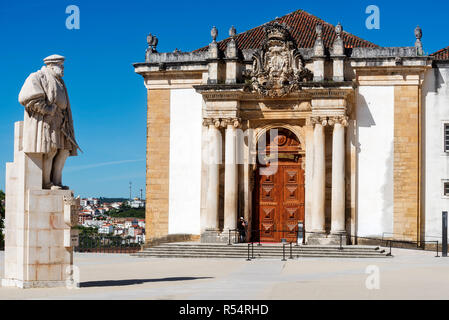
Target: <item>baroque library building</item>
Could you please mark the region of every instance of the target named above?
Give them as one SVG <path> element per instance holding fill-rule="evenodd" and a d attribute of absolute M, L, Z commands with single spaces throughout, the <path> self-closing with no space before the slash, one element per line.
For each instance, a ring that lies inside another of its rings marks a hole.
<path fill-rule="evenodd" d="M 308 244 L 333 244 L 343 238 L 346 244 L 359 244 L 365 238 L 406 240 L 421 243 L 441 237 L 441 214 L 449 205 L 449 47 L 432 54 L 424 53 L 421 28 L 410 30 L 411 47 L 382 47 L 344 31 L 341 24 L 334 26 L 300 9 L 242 33 L 231 27 L 227 38 L 217 42 L 218 29 L 212 27 L 210 44 L 191 52 L 157 52 L 157 37 L 150 34 L 144 62 L 134 64 L 135 72 L 142 76 L 147 92 L 146 241 L 199 240 L 203 242 L 229 242 L 241 216 L 247 223 L 246 241 L 280 242 L 300 240 Z"/>

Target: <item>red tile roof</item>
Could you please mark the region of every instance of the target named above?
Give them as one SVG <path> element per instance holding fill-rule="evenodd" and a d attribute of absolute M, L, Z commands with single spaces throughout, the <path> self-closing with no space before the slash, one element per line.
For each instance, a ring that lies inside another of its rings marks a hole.
<path fill-rule="evenodd" d="M 315 28 L 318 23 L 322 24 L 323 28 L 323 39 L 325 47 L 331 47 L 336 37 L 335 26 L 328 23 L 302 10 L 298 10 L 271 21 L 272 22 L 285 23 L 290 29 L 291 34 L 299 48 L 313 48 L 316 38 L 316 33 Z M 236 39 L 239 49 L 251 49 L 260 48 L 261 44 L 265 37 L 265 33 L 263 29 L 263 25 L 257 27 L 236 35 Z M 361 47 L 379 47 L 379 46 L 346 32 L 343 32 L 343 37 L 346 48 Z M 218 42 L 220 50 L 225 50 L 230 38 L 228 38 Z M 208 46 L 195 50 L 196 51 L 204 51 L 208 49 Z"/>
<path fill-rule="evenodd" d="M 434 57 L 435 60 L 449 60 L 449 47 L 447 47 L 445 48 L 440 50 L 430 55 L 430 56 Z"/>

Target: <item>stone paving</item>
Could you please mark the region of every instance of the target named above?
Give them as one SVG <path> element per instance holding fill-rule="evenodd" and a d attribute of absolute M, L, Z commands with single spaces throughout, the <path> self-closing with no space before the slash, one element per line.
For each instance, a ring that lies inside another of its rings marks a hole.
<path fill-rule="evenodd" d="M 184 299 L 190 300 L 261 299 L 296 299 L 300 300 L 309 299 L 449 299 L 449 258 L 435 258 L 435 252 L 426 252 L 414 250 L 393 249 L 394 259 L 352 259 L 306 258 L 283 262 L 279 260 L 258 260 L 248 261 L 237 259 L 185 259 L 139 258 L 124 254 L 75 254 L 74 263 L 79 268 L 81 288 L 77 289 L 62 288 L 40 289 L 28 289 L 0 288 L 0 299 Z M 3 259 L 5 254 L 0 251 L 0 276 L 3 276 L 4 268 Z M 378 283 L 375 277 L 377 269 L 379 272 Z"/>

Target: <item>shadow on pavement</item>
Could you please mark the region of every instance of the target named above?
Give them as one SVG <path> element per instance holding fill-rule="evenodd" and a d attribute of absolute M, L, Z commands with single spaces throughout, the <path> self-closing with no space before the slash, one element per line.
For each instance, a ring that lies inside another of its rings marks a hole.
<path fill-rule="evenodd" d="M 100 287 L 119 286 L 123 286 L 141 284 L 151 282 L 155 282 L 178 281 L 196 280 L 205 279 L 212 279 L 212 277 L 168 277 L 170 278 L 148 279 L 137 279 L 115 280 L 91 281 L 86 282 L 82 282 L 79 284 L 81 288 L 90 287 Z"/>

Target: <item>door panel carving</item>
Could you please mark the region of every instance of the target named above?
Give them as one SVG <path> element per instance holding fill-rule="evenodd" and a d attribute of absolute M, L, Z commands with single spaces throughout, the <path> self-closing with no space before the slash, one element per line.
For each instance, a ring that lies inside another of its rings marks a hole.
<path fill-rule="evenodd" d="M 304 203 L 305 196 L 304 171 L 302 168 L 302 158 L 298 153 L 300 146 L 298 141 L 290 131 L 281 129 L 276 137 L 267 140 L 266 149 L 268 155 L 270 149 L 274 143 L 280 155 L 276 163 L 272 163 L 273 167 L 277 167 L 276 172 L 270 175 L 264 175 L 259 172 L 267 172 L 263 170 L 256 170 L 255 183 L 254 203 L 253 230 L 261 230 L 253 238 L 254 242 L 260 239 L 263 242 L 279 242 L 283 237 L 289 241 L 295 242 L 297 235 L 297 228 L 299 220 L 304 223 Z M 268 168 L 265 166 L 259 165 L 258 169 Z"/>

